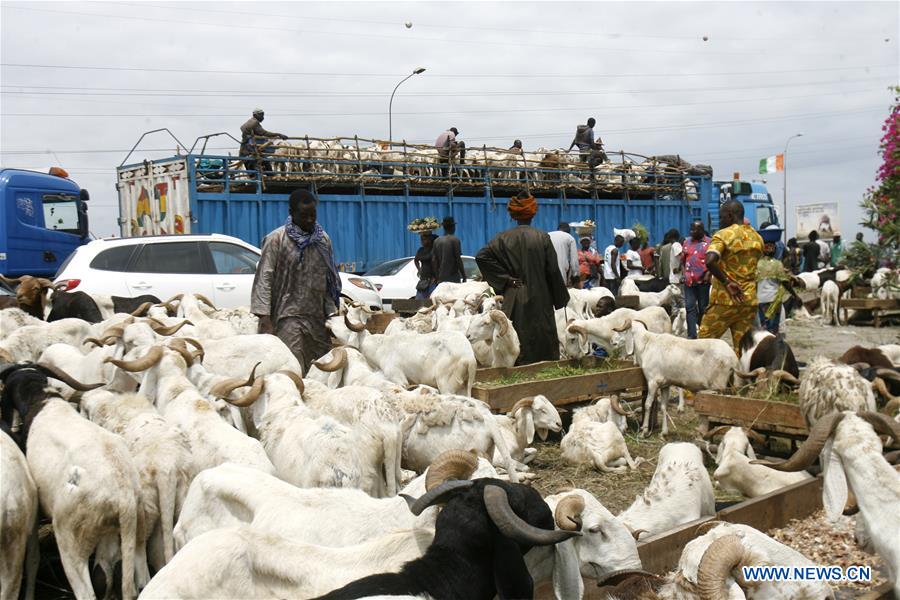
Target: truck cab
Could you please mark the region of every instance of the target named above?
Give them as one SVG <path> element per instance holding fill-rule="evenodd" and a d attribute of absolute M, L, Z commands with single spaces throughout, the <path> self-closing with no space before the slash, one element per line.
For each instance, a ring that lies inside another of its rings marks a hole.
<path fill-rule="evenodd" d="M 713 232 L 719 229 L 719 206 L 723 203 L 733 199 L 741 202 L 744 207 L 745 215 L 753 229 L 759 229 L 762 224 L 773 224 L 780 225 L 780 220 L 770 193 L 768 191 L 766 185 L 760 182 L 751 182 L 739 180 L 732 181 L 713 181 L 713 193 L 708 208 L 708 220 L 707 227 L 708 231 Z"/>
<path fill-rule="evenodd" d="M 52 277 L 63 263 L 77 247 L 89 241 L 87 209 L 88 192 L 69 179 L 64 171 L 53 168 L 50 174 L 18 169 L 0 169 L 0 197 L 2 204 L 0 211 L 0 273 L 9 277 L 25 275 Z"/>

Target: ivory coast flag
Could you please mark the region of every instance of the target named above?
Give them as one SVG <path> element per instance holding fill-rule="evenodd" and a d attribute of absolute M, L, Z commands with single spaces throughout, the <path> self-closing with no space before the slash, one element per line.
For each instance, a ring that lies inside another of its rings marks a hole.
<path fill-rule="evenodd" d="M 784 171 L 784 157 L 782 153 L 771 157 L 761 159 L 759 163 L 759 173 L 761 174 L 779 172 Z"/>

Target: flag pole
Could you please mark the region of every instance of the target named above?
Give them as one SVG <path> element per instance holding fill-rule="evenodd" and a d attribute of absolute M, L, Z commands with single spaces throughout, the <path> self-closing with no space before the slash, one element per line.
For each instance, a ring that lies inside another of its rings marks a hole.
<path fill-rule="evenodd" d="M 788 216 L 787 211 L 787 177 L 788 173 L 787 168 L 787 152 L 789 143 L 792 139 L 804 136 L 801 132 L 788 138 L 785 144 L 783 155 L 783 165 L 784 169 L 783 176 L 783 208 L 784 210 L 782 228 L 783 226 L 783 233 L 785 244 L 788 238 L 787 223 Z"/>

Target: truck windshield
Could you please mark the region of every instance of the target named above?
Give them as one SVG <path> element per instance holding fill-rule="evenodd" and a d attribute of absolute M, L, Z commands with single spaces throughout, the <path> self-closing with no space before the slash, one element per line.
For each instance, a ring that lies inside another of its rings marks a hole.
<path fill-rule="evenodd" d="M 44 222 L 46 228 L 75 234 L 79 234 L 78 206 L 78 197 L 74 195 L 60 194 L 45 194 L 42 198 L 43 209 L 44 213 Z"/>
<path fill-rule="evenodd" d="M 756 207 L 756 220 L 757 226 L 762 226 L 764 223 L 773 224 L 777 223 L 777 219 L 771 206 L 767 205 L 761 205 Z"/>

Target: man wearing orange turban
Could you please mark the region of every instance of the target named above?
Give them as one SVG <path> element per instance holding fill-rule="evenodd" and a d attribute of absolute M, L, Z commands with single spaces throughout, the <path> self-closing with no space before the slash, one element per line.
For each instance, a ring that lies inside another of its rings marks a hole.
<path fill-rule="evenodd" d="M 537 200 L 529 194 L 515 195 L 508 204 L 509 215 L 519 225 L 499 234 L 477 253 L 476 261 L 484 278 L 498 294 L 504 295 L 503 311 L 510 319 L 519 337 L 521 350 L 516 364 L 529 364 L 540 360 L 559 360 L 559 346 L 555 322 L 554 308 L 562 308 L 568 303 L 569 295 L 558 266 L 557 256 L 548 233 L 530 226 L 538 207 Z"/>

